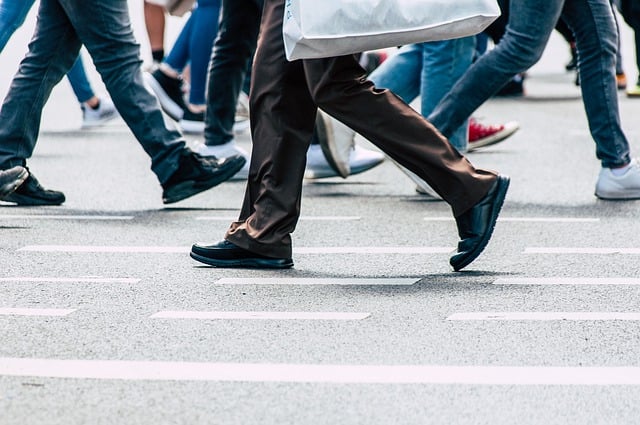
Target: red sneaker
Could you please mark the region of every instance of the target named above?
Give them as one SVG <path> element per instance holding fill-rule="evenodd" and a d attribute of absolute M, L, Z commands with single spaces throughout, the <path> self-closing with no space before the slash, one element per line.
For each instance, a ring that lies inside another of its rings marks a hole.
<path fill-rule="evenodd" d="M 500 125 L 486 125 L 479 123 L 475 118 L 470 118 L 469 123 L 468 150 L 466 151 L 471 152 L 477 149 L 492 145 L 500 142 L 511 136 L 513 134 L 519 129 L 519 125 L 517 122 L 513 121 Z"/>

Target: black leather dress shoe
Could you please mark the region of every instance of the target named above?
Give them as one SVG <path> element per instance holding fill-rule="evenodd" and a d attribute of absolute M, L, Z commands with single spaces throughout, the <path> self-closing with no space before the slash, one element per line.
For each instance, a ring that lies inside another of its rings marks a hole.
<path fill-rule="evenodd" d="M 193 245 L 190 255 L 193 259 L 212 266 L 218 267 L 241 268 L 289 268 L 293 266 L 293 261 L 289 258 L 275 258 L 263 256 L 249 251 L 239 247 L 230 242 L 224 240 L 215 244 L 207 246 L 196 244 Z"/>
<path fill-rule="evenodd" d="M 497 180 L 487 194 L 474 206 L 469 210 L 460 216 L 456 218 L 456 222 L 459 235 L 461 239 L 458 245 L 457 251 L 450 259 L 450 263 L 454 270 L 458 271 L 465 267 L 477 258 L 486 246 L 491 236 L 501 208 L 503 204 L 510 182 L 509 177 L 499 175 Z"/>

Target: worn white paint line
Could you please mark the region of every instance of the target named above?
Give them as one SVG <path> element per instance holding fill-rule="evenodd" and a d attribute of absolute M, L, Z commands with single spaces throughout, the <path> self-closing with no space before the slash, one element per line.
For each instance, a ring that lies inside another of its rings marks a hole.
<path fill-rule="evenodd" d="M 640 313 L 604 312 L 474 312 L 472 313 L 457 313 L 447 317 L 447 320 L 464 321 L 556 321 L 560 320 L 571 321 L 608 321 L 612 320 L 629 321 L 635 321 L 640 320 Z"/>
<path fill-rule="evenodd" d="M 7 316 L 65 316 L 75 311 L 74 309 L 53 309 L 31 308 L 0 308 L 0 315 Z"/>
<path fill-rule="evenodd" d="M 418 281 L 414 278 L 410 279 L 406 278 L 223 278 L 216 281 L 215 284 L 222 285 L 315 285 L 359 286 L 357 285 L 370 286 L 409 286 L 414 284 Z"/>
<path fill-rule="evenodd" d="M 59 283 L 132 283 L 139 283 L 141 279 L 129 278 L 110 278 L 88 277 L 62 277 L 64 278 L 56 277 L 8 277 L 4 278 L 0 278 L 0 282 L 31 282 L 38 283 L 36 282 Z"/>
<path fill-rule="evenodd" d="M 584 218 L 562 217 L 499 217 L 498 220 L 500 222 L 528 222 L 559 223 L 593 223 L 601 221 L 599 218 Z M 427 217 L 423 219 L 426 221 L 454 221 L 454 217 Z"/>
<path fill-rule="evenodd" d="M 190 247 L 153 246 L 93 246 L 71 245 L 31 245 L 18 249 L 18 251 L 43 252 L 71 252 L 94 253 L 186 253 L 190 252 Z"/>
<path fill-rule="evenodd" d="M 221 320 L 361 320 L 370 316 L 370 313 L 353 313 L 331 312 L 283 312 L 249 311 L 247 312 L 239 311 L 162 311 L 149 316 L 152 318 L 175 319 Z"/>
<path fill-rule="evenodd" d="M 608 254 L 626 254 L 630 255 L 635 254 L 640 254 L 640 248 L 614 248 L 576 247 L 526 247 L 524 253 L 527 254 L 597 254 L 601 255 Z"/>
<path fill-rule="evenodd" d="M 188 253 L 192 249 L 188 247 L 154 246 L 93 246 L 71 245 L 30 245 L 18 249 L 18 251 L 41 252 L 115 253 Z M 426 254 L 449 253 L 455 248 L 451 247 L 396 247 L 391 246 L 387 247 L 304 247 L 294 248 L 294 254 L 298 254 L 302 255 L 309 254 Z"/>
<path fill-rule="evenodd" d="M 131 220 L 135 218 L 134 216 L 122 216 L 100 215 L 0 215 L 0 218 L 5 219 L 34 219 L 67 220 Z"/>
<path fill-rule="evenodd" d="M 430 365 L 336 365 L 269 363 L 218 363 L 196 362 L 130 361 L 36 359 L 26 358 L 0 358 L 0 375 L 57 378 L 122 380 L 151 380 L 236 382 L 332 383 L 353 384 L 438 384 L 479 385 L 555 385 L 568 386 L 577 385 L 588 386 L 615 385 L 640 386 L 640 367 L 550 367 L 452 366 Z"/>
<path fill-rule="evenodd" d="M 366 247 L 300 247 L 294 248 L 294 254 L 427 254 L 450 253 L 455 249 L 452 247 L 416 247 L 394 246 L 387 246 L 379 247 L 370 246 Z"/>
<path fill-rule="evenodd" d="M 361 220 L 361 216 L 301 216 L 298 220 L 305 221 L 352 221 Z M 233 217 L 229 216 L 201 216 L 196 218 L 196 220 L 209 221 L 235 221 L 239 218 L 237 216 Z"/>
<path fill-rule="evenodd" d="M 492 283 L 495 285 L 640 285 L 640 278 L 552 278 L 498 278 Z"/>

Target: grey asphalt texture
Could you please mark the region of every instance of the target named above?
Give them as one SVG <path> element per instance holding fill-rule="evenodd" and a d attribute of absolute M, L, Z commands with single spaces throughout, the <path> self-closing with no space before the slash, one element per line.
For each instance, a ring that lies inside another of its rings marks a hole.
<path fill-rule="evenodd" d="M 522 128 L 506 142 L 468 156 L 476 166 L 498 170 L 513 179 L 501 217 L 596 218 L 596 222 L 499 222 L 485 253 L 461 273 L 451 271 L 447 254 L 295 254 L 298 247 L 455 247 L 457 236 L 454 221 L 428 221 L 424 218 L 452 216 L 446 203 L 426 201 L 391 161 L 361 175 L 304 182 L 302 216 L 358 216 L 358 221 L 301 220 L 293 234 L 295 268 L 283 271 L 214 269 L 192 261 L 186 253 L 84 253 L 21 251 L 25 246 L 54 245 L 188 247 L 195 242 L 221 239 L 230 222 L 202 220 L 203 216 L 237 217 L 245 189 L 245 182 L 229 182 L 169 207 L 161 204 L 161 188 L 149 168 L 150 161 L 120 118 L 95 131 L 79 131 L 80 112 L 68 87 L 59 85 L 45 111 L 39 144 L 28 165 L 45 187 L 64 191 L 68 201 L 60 207 L 29 208 L 0 205 L 0 278 L 22 277 L 71 278 L 93 277 L 141 279 L 136 283 L 33 282 L 0 281 L 0 308 L 65 308 L 77 310 L 66 317 L 0 316 L 0 358 L 302 364 L 604 367 L 640 367 L 640 324 L 636 321 L 447 321 L 453 313 L 486 311 L 575 312 L 640 312 L 640 285 L 493 285 L 497 278 L 640 278 L 639 254 L 527 254 L 526 247 L 640 248 L 640 201 L 610 202 L 597 200 L 593 193 L 599 167 L 573 74 L 563 72 L 569 51 L 555 35 L 542 63 L 530 71 L 524 99 L 492 99 L 475 114 L 486 123 L 517 120 Z M 481 385 L 225 382 L 77 379 L 34 376 L 0 376 L 0 424 L 637 424 L 640 417 L 640 387 L 608 385 Z M 370 317 L 357 321 L 168 320 L 149 317 L 163 310 L 216 311 L 368 312 Z M 416 283 L 409 286 L 343 286 L 219 285 L 219 278 L 412 278 Z M 620 92 L 621 119 L 635 156 L 640 153 L 640 100 L 629 99 Z M 63 220 L 17 215 L 132 216 L 132 220 Z M 20 47 L 13 40 L 8 56 L 15 69 Z M 12 73 L 3 65 L 1 76 L 4 96 Z M 632 52 L 632 38 L 624 31 L 624 52 Z M 633 83 L 633 54 L 624 56 Z M 242 134 L 237 142 L 250 149 L 249 135 Z"/>

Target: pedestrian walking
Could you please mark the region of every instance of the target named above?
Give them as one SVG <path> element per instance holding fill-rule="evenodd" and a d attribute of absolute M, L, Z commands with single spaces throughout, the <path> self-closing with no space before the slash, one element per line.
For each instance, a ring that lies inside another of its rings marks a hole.
<path fill-rule="evenodd" d="M 610 200 L 640 199 L 640 165 L 636 159 L 631 159 L 629 143 L 621 127 L 619 112 L 616 77 L 615 72 L 617 45 L 617 33 L 612 8 L 608 0 L 511 0 L 509 16 L 505 34 L 495 48 L 480 56 L 436 107 L 428 118 L 445 136 L 449 136 L 481 105 L 495 93 L 515 75 L 528 69 L 539 60 L 558 20 L 562 18 L 574 33 L 579 57 L 578 66 L 581 83 L 582 96 L 592 137 L 596 145 L 596 155 L 602 166 L 596 185 L 595 193 L 598 198 Z"/>
<path fill-rule="evenodd" d="M 251 65 L 257 42 L 264 0 L 223 0 L 219 32 L 212 51 L 210 60 L 207 95 L 207 106 L 205 114 L 204 142 L 197 145 L 194 149 L 203 156 L 243 155 L 247 160 L 245 167 L 235 175 L 233 179 L 246 179 L 248 175 L 250 154 L 236 143 L 234 125 L 237 121 L 236 106 L 245 88 L 247 72 L 251 70 Z M 371 169 L 384 161 L 384 156 L 379 152 L 363 148 L 352 143 L 347 154 L 349 163 L 349 172 L 344 177 Z M 307 152 L 306 177 L 311 178 L 324 178 L 338 176 L 338 172 L 327 160 L 316 138 Z"/>
<path fill-rule="evenodd" d="M 84 129 L 96 127 L 102 125 L 118 116 L 117 111 L 109 98 L 96 95 L 87 76 L 82 58 L 79 54 L 77 59 L 67 74 L 67 78 L 78 101 L 82 112 L 82 128 Z M 23 25 L 25 18 L 36 0 L 0 0 L 0 52 L 4 49 L 9 40 L 16 30 Z"/>
<path fill-rule="evenodd" d="M 26 160 L 32 155 L 38 136 L 42 110 L 53 88 L 73 65 L 82 44 L 86 46 L 119 112 L 151 160 L 151 167 L 163 188 L 163 202 L 168 204 L 182 200 L 226 181 L 244 165 L 245 159 L 237 156 L 226 158 L 204 158 L 188 149 L 182 136 L 178 131 L 167 127 L 156 99 L 143 85 L 139 47 L 134 37 L 126 0 L 113 0 L 106 2 L 95 0 L 41 0 L 38 15 L 38 23 L 28 53 L 21 63 L 0 111 L 0 170 L 7 170 L 15 166 L 26 167 Z M 31 172 L 26 181 L 11 194 L 3 196 L 2 200 L 24 205 L 60 205 L 66 200 L 63 192 L 44 189 Z"/>
<path fill-rule="evenodd" d="M 460 270 L 475 260 L 488 243 L 509 185 L 509 178 L 490 171 L 477 169 L 426 121 L 420 114 L 387 90 L 378 90 L 364 78 L 365 72 L 354 55 L 314 60 L 286 61 L 282 32 L 285 0 L 266 0 L 264 5 L 260 40 L 255 56 L 252 76 L 251 117 L 253 152 L 245 196 L 239 219 L 232 223 L 223 241 L 210 245 L 194 244 L 191 251 L 192 258 L 207 264 L 220 267 L 288 268 L 293 266 L 291 234 L 294 230 L 300 214 L 302 184 L 307 152 L 319 107 L 361 134 L 399 163 L 427 181 L 452 208 L 461 240 L 450 262 L 454 270 Z"/>

